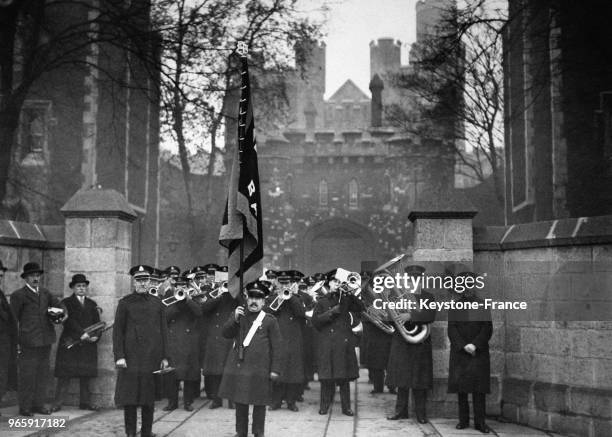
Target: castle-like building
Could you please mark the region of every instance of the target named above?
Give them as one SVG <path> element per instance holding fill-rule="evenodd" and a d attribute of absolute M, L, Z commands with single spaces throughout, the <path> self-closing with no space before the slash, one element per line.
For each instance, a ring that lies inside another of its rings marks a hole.
<path fill-rule="evenodd" d="M 309 48 L 310 57 L 303 74 L 290 79 L 290 125 L 276 134 L 258 136 L 258 147 L 263 209 L 266 265 L 279 268 L 298 268 L 307 273 L 323 271 L 334 266 L 341 266 L 354 271 L 368 270 L 382 261 L 407 250 L 411 242 L 406 240 L 407 214 L 423 197 L 453 188 L 455 160 L 453 148 L 448 143 L 453 138 L 424 138 L 403 132 L 391 125 L 383 108 L 395 103 L 409 109 L 411 96 L 393 86 L 392 76 L 412 67 L 401 63 L 401 43 L 387 37 L 370 43 L 370 97 L 349 79 L 326 100 L 324 96 L 326 47 L 322 43 Z M 434 13 L 437 1 L 420 1 L 417 6 L 418 36 L 422 39 L 440 17 Z"/>

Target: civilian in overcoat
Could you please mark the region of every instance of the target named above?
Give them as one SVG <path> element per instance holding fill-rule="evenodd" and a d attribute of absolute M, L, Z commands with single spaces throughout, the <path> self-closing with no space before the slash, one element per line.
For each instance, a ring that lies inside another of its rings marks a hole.
<path fill-rule="evenodd" d="M 242 306 L 238 306 L 235 311 L 224 324 L 223 331 L 223 336 L 234 340 L 234 345 L 229 354 L 219 391 L 219 396 L 234 402 L 236 407 L 236 429 L 238 437 L 247 437 L 249 405 L 253 405 L 253 420 L 252 431 L 255 437 L 263 437 L 264 433 L 265 413 L 265 406 L 270 405 L 272 392 L 271 387 L 271 382 L 279 377 L 281 363 L 281 337 L 279 328 L 275 317 L 263 311 L 265 297 L 269 292 L 266 286 L 257 281 L 246 285 L 248 296 L 246 303 L 247 310 Z M 262 318 L 259 326 L 255 325 L 250 343 L 246 346 L 240 347 L 248 337 L 249 332 L 258 318 Z"/>
<path fill-rule="evenodd" d="M 223 328 L 225 323 L 229 317 L 233 316 L 235 308 L 238 306 L 238 301 L 232 297 L 229 292 L 225 292 L 216 298 L 210 298 L 201 305 L 203 316 L 206 321 L 208 328 L 206 334 L 206 351 L 202 365 L 202 370 L 205 380 L 205 385 L 207 393 L 213 400 L 209 407 L 212 409 L 222 406 L 222 399 L 218 394 L 219 387 L 222 377 L 226 361 L 233 342 L 231 338 L 226 338 L 223 334 Z"/>
<path fill-rule="evenodd" d="M 167 324 L 164 306 L 158 298 L 148 294 L 149 282 L 152 267 L 141 265 L 132 268 L 130 272 L 134 280 L 134 292 L 120 299 L 116 312 L 113 333 L 113 350 L 118 372 L 115 394 L 115 402 L 117 406 L 123 406 L 127 436 L 136 435 L 136 415 L 138 406 L 142 407 L 142 437 L 151 437 L 155 396 L 155 382 L 153 372 L 168 366 L 167 353 Z"/>
<path fill-rule="evenodd" d="M 490 393 L 490 366 L 489 343 L 493 330 L 490 312 L 481 308 L 477 310 L 450 310 L 448 316 L 448 335 L 450 342 L 448 393 L 458 393 L 459 419 L 456 429 L 462 429 L 469 426 L 469 413 L 468 394 L 472 392 L 475 428 L 485 433 L 489 433 L 489 428 L 485 423 L 486 407 L 486 394 Z M 455 299 L 462 302 L 470 302 L 484 304 L 483 300 L 475 295 L 474 291 L 471 289 L 455 294 Z M 472 272 L 463 272 L 457 276 L 473 276 Z"/>
<path fill-rule="evenodd" d="M 34 413 L 47 414 L 52 412 L 45 405 L 48 381 L 50 374 L 50 356 L 51 346 L 56 340 L 56 335 L 54 327 L 48 316 L 48 308 L 53 307 L 64 309 L 63 321 L 68 315 L 65 307 L 58 298 L 52 295 L 50 291 L 40 285 L 43 271 L 37 263 L 32 262 L 25 264 L 21 277 L 26 281 L 26 285 L 12 293 L 10 299 L 10 304 L 18 323 L 18 340 L 21 353 L 18 360 L 18 384 L 19 410 L 21 415 L 30 416 Z"/>
<path fill-rule="evenodd" d="M 170 385 L 168 395 L 168 404 L 163 410 L 168 411 L 176 409 L 178 405 L 178 394 L 180 381 L 183 381 L 183 395 L 184 409 L 188 411 L 194 410 L 192 404 L 195 397 L 199 395 L 200 369 L 198 356 L 199 352 L 199 324 L 202 316 L 202 312 L 199 304 L 194 302 L 188 294 L 185 299 L 165 307 L 168 331 L 168 357 L 170 365 L 175 368 L 175 380 Z M 173 296 L 174 290 L 168 290 L 165 297 Z"/>
<path fill-rule="evenodd" d="M 385 374 L 387 367 L 390 351 L 392 338 L 392 334 L 385 332 L 363 317 L 363 327 L 362 346 L 360 350 L 360 358 L 362 366 L 367 368 L 374 387 L 371 393 L 382 393 L 384 388 Z"/>
<path fill-rule="evenodd" d="M 0 288 L 0 402 L 7 390 L 17 390 L 17 373 L 16 362 L 18 333 L 17 322 L 10 306 L 4 292 Z M 6 269 L 0 260 L 0 282 L 4 275 Z"/>
<path fill-rule="evenodd" d="M 292 411 L 298 411 L 296 404 L 297 399 L 301 392 L 304 380 L 304 356 L 302 325 L 305 320 L 305 309 L 301 299 L 296 294 L 292 294 L 290 298 L 284 301 L 276 312 L 269 306 L 265 309 L 276 317 L 281 334 L 282 342 L 282 365 L 279 378 L 273 385 L 273 401 L 271 409 L 280 409 L 283 398 L 287 403 L 288 409 Z"/>
<path fill-rule="evenodd" d="M 69 316 L 66 321 L 58 344 L 54 374 L 58 379 L 54 407 L 54 411 L 59 411 L 63 403 L 69 387 L 70 378 L 79 378 L 80 390 L 80 397 L 79 406 L 83 409 L 94 409 L 90 402 L 90 379 L 96 377 L 98 372 L 98 356 L 97 345 L 98 337 L 91 337 L 85 332 L 85 328 L 100 322 L 100 314 L 96 302 L 85 296 L 89 282 L 84 274 L 75 274 L 68 286 L 73 290 L 73 294 L 62 301 L 67 308 Z M 69 349 L 66 346 L 67 342 L 82 339 L 82 341 Z"/>
<path fill-rule="evenodd" d="M 318 299 L 313 312 L 312 322 L 317 331 L 317 367 L 318 375 L 321 385 L 320 414 L 326 414 L 333 400 L 336 384 L 340 386 L 340 391 L 343 414 L 353 416 L 350 406 L 350 392 L 349 381 L 359 378 L 359 369 L 355 350 L 354 335 L 351 326 L 350 311 L 360 312 L 366 308 L 358 298 L 351 294 L 341 294 L 339 289 L 340 281 L 335 277 L 336 269 L 328 273 L 326 287 L 330 291 Z"/>
<path fill-rule="evenodd" d="M 386 384 L 393 387 L 397 387 L 397 397 L 395 414 L 389 417 L 390 421 L 408 417 L 409 390 L 412 390 L 417 421 L 421 423 L 427 423 L 426 408 L 427 391 L 433 387 L 433 364 L 431 336 L 428 336 L 424 341 L 414 344 L 408 343 L 400 333 L 397 328 L 392 337 L 387 370 L 387 379 Z M 435 310 L 420 308 L 420 302 L 427 299 L 431 302 L 435 301 L 434 296 L 430 293 L 418 288 L 415 292 L 415 302 L 417 302 L 417 309 L 410 311 L 410 320 L 403 323 L 408 332 L 420 325 L 433 323 L 436 314 Z M 425 270 L 420 266 L 408 266 L 405 271 L 410 275 L 421 275 Z"/>

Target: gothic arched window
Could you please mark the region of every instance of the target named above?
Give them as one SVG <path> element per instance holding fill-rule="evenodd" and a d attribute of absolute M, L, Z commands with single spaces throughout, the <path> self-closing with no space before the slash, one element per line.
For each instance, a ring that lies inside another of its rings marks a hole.
<path fill-rule="evenodd" d="M 357 181 L 353 178 L 349 183 L 349 208 L 354 209 L 358 208 L 358 206 L 359 190 Z"/>
<path fill-rule="evenodd" d="M 321 180 L 319 186 L 319 206 L 325 207 L 328 206 L 328 186 L 326 180 Z"/>

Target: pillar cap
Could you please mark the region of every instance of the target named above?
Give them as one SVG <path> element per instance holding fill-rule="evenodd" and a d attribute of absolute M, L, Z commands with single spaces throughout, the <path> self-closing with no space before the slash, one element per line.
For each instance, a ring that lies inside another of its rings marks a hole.
<path fill-rule="evenodd" d="M 471 219 L 479 212 L 461 190 L 449 190 L 441 193 L 426 192 L 421 195 L 417 204 L 409 214 L 408 219 L 412 222 L 418 219 L 462 219 L 466 218 Z"/>
<path fill-rule="evenodd" d="M 122 194 L 113 189 L 95 189 L 82 189 L 76 192 L 66 203 L 60 210 L 64 217 L 69 218 L 81 217 L 86 218 L 113 217 L 132 222 L 137 218 L 137 214 L 132 208 Z"/>

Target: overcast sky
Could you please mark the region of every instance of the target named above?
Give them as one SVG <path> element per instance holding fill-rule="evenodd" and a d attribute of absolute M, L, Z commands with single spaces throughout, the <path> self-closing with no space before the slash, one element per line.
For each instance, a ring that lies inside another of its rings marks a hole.
<path fill-rule="evenodd" d="M 369 95 L 368 85 L 369 81 L 369 42 L 382 37 L 391 37 L 402 41 L 402 62 L 407 63 L 408 46 L 416 39 L 415 18 L 415 8 L 416 0 L 331 0 L 327 24 L 324 29 L 328 35 L 325 39 L 327 45 L 326 98 L 332 94 L 350 77 L 365 93 Z"/>

